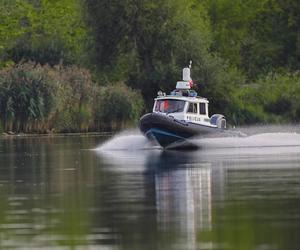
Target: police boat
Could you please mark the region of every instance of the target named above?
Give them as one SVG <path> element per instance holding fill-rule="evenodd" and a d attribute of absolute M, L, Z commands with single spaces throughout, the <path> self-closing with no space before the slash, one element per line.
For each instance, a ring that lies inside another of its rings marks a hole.
<path fill-rule="evenodd" d="M 168 95 L 159 90 L 157 97 L 154 100 L 154 104 L 152 112 L 144 115 L 140 118 L 139 125 L 140 130 L 148 139 L 156 141 L 162 148 L 167 148 L 185 143 L 191 138 L 195 136 L 205 136 L 214 133 L 222 132 L 226 130 L 226 120 L 224 116 L 220 114 L 215 114 L 209 117 L 208 107 L 209 103 L 208 99 L 198 96 L 197 92 L 192 89 L 193 83 L 190 76 L 191 68 L 191 63 L 190 66 L 183 69 L 183 80 L 177 82 L 176 89 Z"/>

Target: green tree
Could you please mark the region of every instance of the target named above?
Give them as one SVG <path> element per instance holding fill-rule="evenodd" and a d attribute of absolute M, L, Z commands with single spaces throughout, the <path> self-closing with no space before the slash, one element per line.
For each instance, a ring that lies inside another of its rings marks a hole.
<path fill-rule="evenodd" d="M 140 89 L 148 107 L 149 108 L 158 89 L 169 92 L 174 87 L 177 80 L 181 79 L 181 70 L 183 66 L 187 66 L 191 58 L 194 62 L 193 67 L 193 78 L 200 81 L 204 86 L 211 86 L 213 80 L 221 80 L 220 73 L 225 73 L 222 60 L 216 56 L 209 53 L 211 43 L 210 28 L 206 13 L 202 5 L 193 0 L 183 1 L 176 0 L 142 1 L 128 0 L 130 1 L 85 0 L 87 23 L 93 34 L 95 41 L 93 62 L 98 65 L 98 69 L 101 73 L 102 79 L 125 80 L 129 86 Z M 215 86 L 220 85 L 216 81 Z"/>
<path fill-rule="evenodd" d="M 8 63 L 9 59 L 7 56 L 7 50 L 11 48 L 15 45 L 16 39 L 23 35 L 26 31 L 26 28 L 21 24 L 25 13 L 27 13 L 31 6 L 25 2 L 13 0 L 0 0 L 0 58 L 0 67 L 4 66 Z"/>
<path fill-rule="evenodd" d="M 79 0 L 62 0 L 58 1 L 42 0 L 2 0 L 0 19 L 4 21 L 0 23 L 0 52 L 2 63 L 11 60 L 18 62 L 22 60 L 33 60 L 43 64 L 47 63 L 53 65 L 60 63 L 66 63 L 81 62 L 82 58 L 83 48 L 85 46 L 86 32 L 81 16 Z"/>
<path fill-rule="evenodd" d="M 300 65 L 299 61 L 300 49 L 299 45 L 300 23 L 299 15 L 300 7 L 299 1 L 291 0 L 286 1 L 278 0 L 245 0 L 241 1 L 237 0 L 212 0 L 204 1 L 204 5 L 208 12 L 211 22 L 213 37 L 213 44 L 212 49 L 218 53 L 224 58 L 229 60 L 231 64 L 236 66 L 248 75 L 248 79 L 256 79 L 278 68 L 294 70 L 298 69 Z"/>

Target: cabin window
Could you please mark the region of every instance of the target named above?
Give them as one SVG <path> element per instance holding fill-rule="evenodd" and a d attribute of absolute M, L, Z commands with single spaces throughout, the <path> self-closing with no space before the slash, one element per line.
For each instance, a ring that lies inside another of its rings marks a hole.
<path fill-rule="evenodd" d="M 192 113 L 197 114 L 198 112 L 198 107 L 197 103 L 189 103 L 188 113 Z"/>
<path fill-rule="evenodd" d="M 183 112 L 185 105 L 185 101 L 179 100 L 167 99 L 163 99 L 165 100 L 157 100 L 156 102 L 155 109 L 153 109 L 157 112 L 170 113 Z"/>
<path fill-rule="evenodd" d="M 206 115 L 206 104 L 204 103 L 200 103 L 200 114 L 202 115 Z"/>

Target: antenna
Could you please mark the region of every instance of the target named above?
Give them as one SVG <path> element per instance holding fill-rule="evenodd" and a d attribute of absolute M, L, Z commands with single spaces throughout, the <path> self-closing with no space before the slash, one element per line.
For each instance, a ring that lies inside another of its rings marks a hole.
<path fill-rule="evenodd" d="M 192 64 L 192 60 L 190 60 L 189 68 L 191 68 Z"/>

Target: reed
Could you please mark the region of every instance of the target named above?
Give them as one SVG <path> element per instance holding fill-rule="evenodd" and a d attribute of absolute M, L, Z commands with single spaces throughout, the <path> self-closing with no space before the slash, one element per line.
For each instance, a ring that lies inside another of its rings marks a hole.
<path fill-rule="evenodd" d="M 125 84 L 120 83 L 106 87 L 102 87 L 97 83 L 93 82 L 89 71 L 77 66 L 69 66 L 67 67 L 60 65 L 53 67 L 46 65 L 42 66 L 33 62 L 27 62 L 7 67 L 7 68 L 0 70 L 0 121 L 2 121 L 3 130 L 7 131 L 31 133 L 62 132 L 76 132 L 99 131 L 120 129 L 137 119 L 143 106 L 140 95 L 136 92 L 130 89 Z"/>
<path fill-rule="evenodd" d="M 140 114 L 143 107 L 143 102 L 140 93 L 134 91 L 128 87 L 123 83 L 118 83 L 116 84 L 101 88 L 96 94 L 94 98 L 93 109 L 94 126 L 95 130 L 116 130 L 133 125 L 137 120 Z"/>

